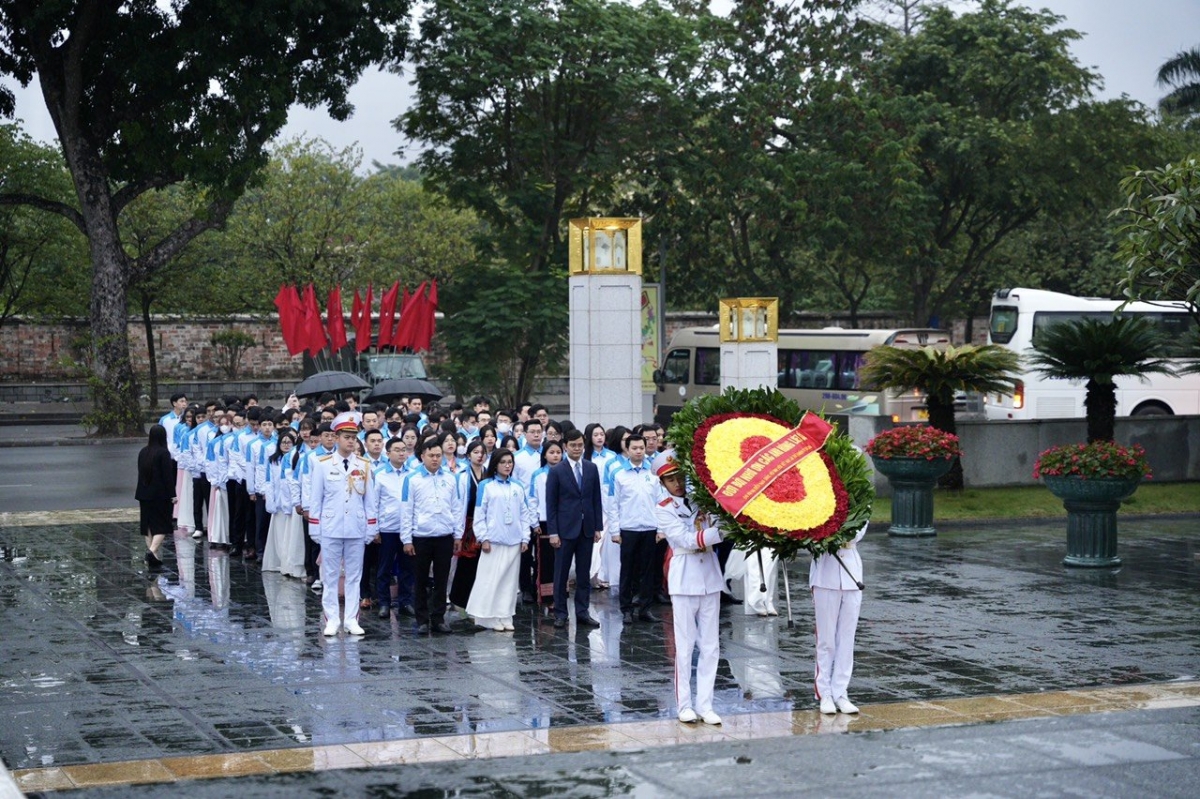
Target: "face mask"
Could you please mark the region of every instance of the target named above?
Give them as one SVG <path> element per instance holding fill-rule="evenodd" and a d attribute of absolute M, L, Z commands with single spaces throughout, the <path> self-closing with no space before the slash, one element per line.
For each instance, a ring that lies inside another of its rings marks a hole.
<path fill-rule="evenodd" d="M 508 434 L 511 430 L 511 425 L 506 423 L 497 423 L 497 432 L 502 436 Z"/>
<path fill-rule="evenodd" d="M 463 427 L 463 432 L 469 435 L 474 433 L 478 430 L 475 426 L 468 425 Z"/>
<path fill-rule="evenodd" d="M 232 428 L 229 424 L 224 424 L 219 427 L 221 433 L 224 434 L 231 432 Z"/>
<path fill-rule="evenodd" d="M 466 445 L 457 447 L 456 452 L 458 456 L 464 456 L 466 453 Z"/>
<path fill-rule="evenodd" d="M 388 422 L 387 426 L 390 432 L 394 434 L 400 431 L 402 426 L 402 422 L 394 422 Z"/>

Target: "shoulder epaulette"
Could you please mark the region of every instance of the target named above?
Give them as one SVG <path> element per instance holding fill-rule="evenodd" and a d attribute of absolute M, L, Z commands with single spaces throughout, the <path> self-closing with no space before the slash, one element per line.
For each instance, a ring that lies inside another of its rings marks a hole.
<path fill-rule="evenodd" d="M 672 503 L 672 498 L 667 498 L 657 503 L 663 507 L 669 507 Z"/>
<path fill-rule="evenodd" d="M 322 456 L 318 456 L 318 460 L 322 462 L 330 460 L 333 457 L 332 454 Z"/>

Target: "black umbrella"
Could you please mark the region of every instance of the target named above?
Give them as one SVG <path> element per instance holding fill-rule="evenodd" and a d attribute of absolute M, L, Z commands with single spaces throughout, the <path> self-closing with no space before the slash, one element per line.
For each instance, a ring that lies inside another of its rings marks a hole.
<path fill-rule="evenodd" d="M 322 371 L 303 380 L 295 389 L 296 397 L 305 397 L 318 396 L 324 393 L 334 393 L 360 390 L 370 388 L 370 384 L 352 373 L 343 371 Z"/>
<path fill-rule="evenodd" d="M 427 402 L 433 402 L 441 399 L 443 395 L 433 384 L 425 380 L 414 378 L 393 378 L 383 380 L 376 384 L 370 394 L 365 401 L 370 402 L 378 401 L 387 402 L 400 396 L 412 398 L 418 397 Z"/>

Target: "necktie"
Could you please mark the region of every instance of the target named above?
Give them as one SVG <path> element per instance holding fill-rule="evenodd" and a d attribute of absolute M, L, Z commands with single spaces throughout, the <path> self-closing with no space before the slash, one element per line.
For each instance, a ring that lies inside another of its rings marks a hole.
<path fill-rule="evenodd" d="M 348 463 L 348 458 L 344 458 L 343 460 L 344 470 L 348 472 L 349 462 Z"/>
<path fill-rule="evenodd" d="M 574 465 L 575 476 L 577 481 L 577 484 L 581 489 L 582 485 L 582 479 L 581 466 L 580 462 L 576 461 L 575 460 Z"/>

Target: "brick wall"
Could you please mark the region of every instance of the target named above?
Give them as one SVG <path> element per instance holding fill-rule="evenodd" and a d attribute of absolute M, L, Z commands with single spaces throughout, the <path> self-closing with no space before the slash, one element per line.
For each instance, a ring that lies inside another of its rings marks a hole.
<path fill-rule="evenodd" d="M 302 372 L 301 356 L 290 356 L 283 344 L 275 318 L 236 317 L 224 319 L 157 316 L 154 321 L 154 334 L 159 376 L 163 380 L 221 380 L 226 377 L 218 363 L 217 350 L 210 341 L 214 332 L 235 329 L 252 335 L 258 344 L 243 354 L 239 376 L 260 379 L 298 379 Z M 83 320 L 52 322 L 10 320 L 0 327 L 0 380 L 58 380 L 78 378 L 71 362 L 81 360 L 80 343 L 86 341 L 87 322 Z M 131 320 L 128 325 L 131 354 L 136 372 L 142 377 L 148 373 L 148 359 L 145 335 L 141 320 Z"/>

